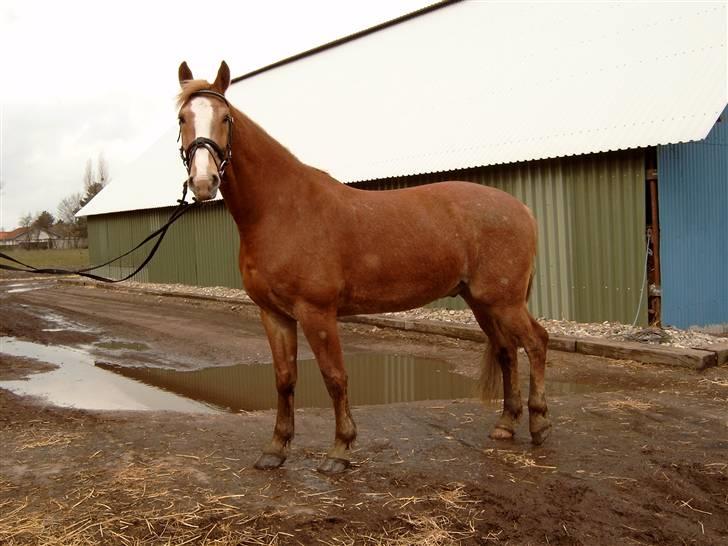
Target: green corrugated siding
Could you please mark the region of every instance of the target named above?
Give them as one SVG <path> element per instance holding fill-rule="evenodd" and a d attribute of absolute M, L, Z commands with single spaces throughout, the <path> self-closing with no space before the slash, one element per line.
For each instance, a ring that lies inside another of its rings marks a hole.
<path fill-rule="evenodd" d="M 572 189 L 573 228 L 572 232 L 574 320 L 584 321 L 613 320 L 629 323 L 633 322 L 638 305 L 645 265 L 645 214 L 644 159 L 640 152 L 616 154 L 601 154 L 586 162 L 575 162 L 568 172 L 568 184 Z M 646 291 L 645 289 L 640 314 L 641 323 L 646 324 L 647 318 Z"/>
<path fill-rule="evenodd" d="M 185 215 L 170 228 L 152 261 L 132 279 L 140 282 L 177 283 L 205 286 L 224 286 L 242 288 L 238 265 L 239 238 L 234 222 L 221 202 L 214 202 L 192 211 Z M 90 258 L 94 264 L 103 262 L 128 250 L 166 222 L 173 208 L 148 210 L 93 216 L 88 218 Z M 151 249 L 153 241 L 116 263 L 99 270 L 102 274 L 118 278 L 129 273 L 141 262 Z"/>
<path fill-rule="evenodd" d="M 614 320 L 631 323 L 637 310 L 644 271 L 645 240 L 644 152 L 637 150 L 496 166 L 360 183 L 354 186 L 375 190 L 399 188 L 445 180 L 466 180 L 500 188 L 525 202 L 533 211 L 539 226 L 539 248 L 536 273 L 530 306 L 536 316 L 583 321 Z M 221 202 L 213 202 L 187 214 L 172 227 L 154 259 L 135 279 L 140 281 L 215 286 L 242 287 L 237 265 L 239 242 L 236 226 Z M 88 218 L 91 261 L 98 263 L 125 252 L 165 222 L 172 208 L 103 215 Z M 132 271 L 148 252 L 150 244 L 102 272 L 114 276 Z M 447 298 L 434 303 L 438 307 L 465 308 L 461 298 Z M 639 321 L 646 324 L 646 297 L 645 293 Z"/>

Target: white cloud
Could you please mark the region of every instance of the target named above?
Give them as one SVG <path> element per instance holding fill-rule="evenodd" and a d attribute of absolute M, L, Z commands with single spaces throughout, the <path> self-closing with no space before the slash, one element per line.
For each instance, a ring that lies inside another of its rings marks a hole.
<path fill-rule="evenodd" d="M 173 122 L 175 113 L 173 99 L 178 89 L 177 66 L 186 59 L 196 76 L 213 79 L 220 61 L 226 59 L 234 75 L 241 75 L 253 69 L 420 8 L 430 3 L 426 0 L 370 0 L 366 2 L 346 2 L 330 0 L 224 1 L 209 3 L 185 0 L 173 3 L 132 1 L 120 2 L 73 1 L 35 3 L 24 0 L 5 0 L 0 9 L 0 51 L 3 51 L 0 124 L 0 177 L 4 184 L 0 200 L 0 228 L 13 229 L 23 213 L 47 210 L 55 215 L 57 203 L 66 195 L 80 190 L 86 160 L 104 153 L 113 176 L 147 147 Z"/>

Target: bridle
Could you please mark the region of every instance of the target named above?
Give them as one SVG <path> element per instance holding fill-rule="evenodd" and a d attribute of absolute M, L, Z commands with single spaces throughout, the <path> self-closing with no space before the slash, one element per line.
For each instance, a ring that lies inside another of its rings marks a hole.
<path fill-rule="evenodd" d="M 222 182 L 225 169 L 229 163 L 232 155 L 232 129 L 233 119 L 229 113 L 224 120 L 228 125 L 228 139 L 225 151 L 212 139 L 204 137 L 198 137 L 192 141 L 186 149 L 181 145 L 179 150 L 182 161 L 189 175 L 190 173 L 193 159 L 195 154 L 198 149 L 203 148 L 207 149 L 211 154 L 215 161 L 221 184 Z M 189 99 L 201 95 L 209 95 L 223 101 L 230 110 L 230 104 L 224 95 L 212 90 L 200 90 L 190 94 Z M 177 141 L 181 142 L 181 124 Z"/>

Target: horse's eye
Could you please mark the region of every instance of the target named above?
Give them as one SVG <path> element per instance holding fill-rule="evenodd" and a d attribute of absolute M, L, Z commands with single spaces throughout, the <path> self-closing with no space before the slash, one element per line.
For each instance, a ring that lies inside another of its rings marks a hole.
<path fill-rule="evenodd" d="M 179 116 L 178 119 L 179 124 L 182 125 L 184 122 L 184 120 L 182 116 Z"/>

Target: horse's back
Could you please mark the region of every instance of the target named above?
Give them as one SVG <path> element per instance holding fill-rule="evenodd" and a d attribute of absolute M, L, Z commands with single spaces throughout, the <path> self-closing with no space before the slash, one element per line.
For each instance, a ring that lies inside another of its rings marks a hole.
<path fill-rule="evenodd" d="M 356 191 L 348 196 L 347 217 L 342 222 L 350 223 L 357 232 L 376 233 L 385 240 L 408 238 L 414 244 L 426 236 L 438 240 L 445 236 L 451 246 L 460 243 L 479 246 L 491 246 L 487 240 L 496 237 L 516 240 L 531 253 L 535 252 L 536 236 L 536 223 L 530 210 L 518 199 L 499 189 L 470 182 L 458 181 L 447 181 L 401 189 L 378 191 Z"/>

